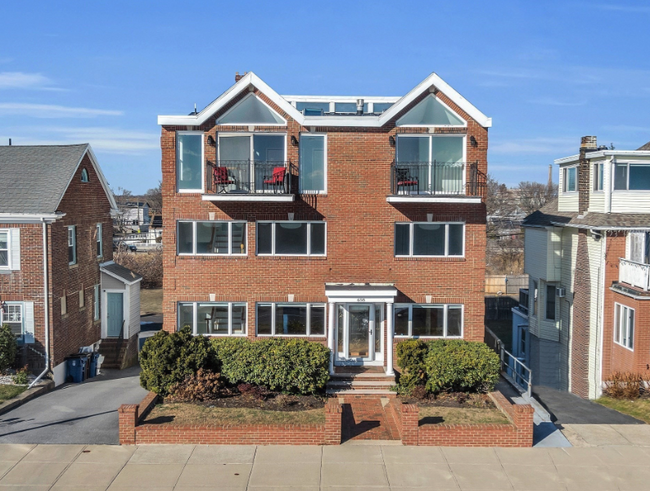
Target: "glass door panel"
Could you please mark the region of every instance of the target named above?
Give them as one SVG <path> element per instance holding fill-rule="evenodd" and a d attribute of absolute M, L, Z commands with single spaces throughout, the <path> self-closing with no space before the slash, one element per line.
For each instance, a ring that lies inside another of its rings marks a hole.
<path fill-rule="evenodd" d="M 383 361 L 383 304 L 337 304 L 336 349 L 336 361 L 341 365 L 351 364 L 356 365 Z"/>
<path fill-rule="evenodd" d="M 348 310 L 349 315 L 348 322 L 348 337 L 349 341 L 348 352 L 348 358 L 366 359 L 370 358 L 370 306 L 366 305 L 349 305 Z"/>

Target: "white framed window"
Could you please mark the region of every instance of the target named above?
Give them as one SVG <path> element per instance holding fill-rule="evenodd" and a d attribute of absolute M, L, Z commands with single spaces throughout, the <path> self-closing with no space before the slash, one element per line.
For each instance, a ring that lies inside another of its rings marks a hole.
<path fill-rule="evenodd" d="M 460 304 L 396 304 L 394 308 L 394 325 L 396 337 L 410 337 L 463 338 L 464 305 Z"/>
<path fill-rule="evenodd" d="M 546 307 L 545 312 L 546 320 L 556 320 L 556 286 L 546 284 Z"/>
<path fill-rule="evenodd" d="M 615 303 L 614 334 L 614 342 L 632 351 L 634 350 L 634 333 L 635 311 L 634 309 L 618 303 Z"/>
<path fill-rule="evenodd" d="M 603 191 L 604 187 L 604 163 L 595 163 L 593 166 L 593 191 Z"/>
<path fill-rule="evenodd" d="M 101 309 L 100 294 L 100 285 L 94 285 L 93 297 L 93 320 L 97 321 L 100 320 Z"/>
<path fill-rule="evenodd" d="M 243 256 L 247 255 L 247 223 L 243 221 L 186 221 L 180 220 L 177 225 L 177 255 L 234 255 Z"/>
<path fill-rule="evenodd" d="M 326 307 L 324 303 L 269 303 L 261 302 L 256 304 L 256 332 L 258 336 L 301 336 L 324 337 L 326 321 L 325 316 Z"/>
<path fill-rule="evenodd" d="M 563 184 L 562 188 L 563 192 L 577 192 L 577 166 L 573 166 L 571 167 L 566 167 L 562 169 L 563 175 Z"/>
<path fill-rule="evenodd" d="M 618 191 L 624 190 L 637 191 L 645 191 L 650 190 L 650 163 L 637 163 L 633 162 L 619 163 L 617 162 L 614 167 L 613 190 Z"/>
<path fill-rule="evenodd" d="M 464 249 L 465 224 L 461 222 L 411 222 L 401 223 L 397 222 L 395 226 L 395 257 L 413 257 L 417 256 L 432 257 L 442 257 L 449 256 L 464 257 Z"/>
<path fill-rule="evenodd" d="M 67 226 L 67 229 L 68 257 L 69 265 L 73 265 L 77 263 L 77 254 L 76 231 L 76 226 Z"/>
<path fill-rule="evenodd" d="M 102 228 L 102 224 L 97 222 L 96 227 L 96 253 L 97 257 L 102 257 L 103 255 L 103 247 Z"/>
<path fill-rule="evenodd" d="M 272 255 L 295 256 L 301 255 L 312 256 L 326 256 L 326 222 L 322 221 L 315 222 L 311 221 L 278 221 L 270 222 L 260 220 L 257 224 L 257 256 Z"/>
<path fill-rule="evenodd" d="M 223 336 L 245 336 L 247 331 L 247 304 L 243 302 L 178 302 L 178 329 L 186 327 L 190 327 L 194 335 Z"/>
<path fill-rule="evenodd" d="M 300 157 L 299 161 L 300 167 L 300 189 L 302 193 L 326 193 L 327 189 L 327 138 L 325 134 L 313 134 L 301 133 L 299 145 Z"/>
<path fill-rule="evenodd" d="M 192 131 L 176 131 L 176 162 L 177 190 L 179 193 L 186 192 L 203 192 L 204 188 L 204 136 L 202 132 Z"/>
<path fill-rule="evenodd" d="M 8 230 L 0 230 L 0 269 L 11 269 L 11 257 L 10 242 L 11 244 L 10 231 Z"/>
<path fill-rule="evenodd" d="M 22 338 L 23 332 L 23 308 L 22 304 L 17 303 L 15 304 L 7 304 L 3 313 L 0 325 L 8 325 L 11 329 L 12 333 L 18 337 Z"/>
<path fill-rule="evenodd" d="M 429 94 L 396 122 L 397 126 L 412 126 L 467 127 L 467 122 L 464 120 L 444 102 L 433 94 Z"/>

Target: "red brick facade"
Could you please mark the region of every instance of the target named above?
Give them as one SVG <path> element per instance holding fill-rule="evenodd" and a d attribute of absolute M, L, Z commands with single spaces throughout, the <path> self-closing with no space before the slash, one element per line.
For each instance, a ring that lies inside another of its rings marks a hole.
<path fill-rule="evenodd" d="M 299 148 L 290 143 L 293 136 L 299 141 L 301 132 L 314 131 L 327 134 L 327 195 L 298 195 L 292 203 L 251 202 L 218 202 L 202 201 L 200 193 L 176 193 L 176 131 L 192 129 L 184 126 L 163 126 L 161 138 L 163 183 L 164 257 L 164 330 L 177 330 L 177 303 L 184 301 L 207 301 L 213 293 L 216 301 L 246 302 L 248 306 L 248 337 L 255 338 L 255 302 L 287 302 L 289 294 L 298 302 L 327 302 L 324 283 L 394 283 L 398 291 L 397 303 L 458 303 L 464 305 L 464 339 L 483 341 L 485 246 L 485 203 L 462 203 L 460 199 L 434 203 L 387 203 L 391 185 L 391 164 L 395 158 L 395 148 L 388 139 L 399 133 L 428 133 L 430 128 L 396 128 L 395 121 L 427 95 L 426 91 L 407 108 L 381 128 L 359 127 L 302 127 L 256 88 L 254 93 L 288 121 L 286 127 L 255 126 L 255 133 L 286 132 L 287 159 L 299 167 Z M 321 220 L 327 223 L 327 257 L 268 257 L 255 255 L 256 220 L 287 220 L 290 213 L 298 220 Z M 394 223 L 401 221 L 427 221 L 427 214 L 433 214 L 433 221 L 461 221 L 466 223 L 465 240 L 465 256 L 461 258 L 396 258 L 394 254 Z M 247 222 L 248 253 L 246 257 L 192 257 L 177 255 L 176 224 L 179 219 L 202 220 L 243 220 Z M 436 95 L 468 122 L 467 128 L 435 129 L 436 133 L 466 133 L 466 161 L 478 163 L 479 172 L 487 173 L 487 131 L 441 92 Z M 207 144 L 208 135 L 215 139 L 219 132 L 249 132 L 248 126 L 230 126 L 216 125 L 217 118 L 249 92 L 244 91 L 201 126 L 192 128 L 204 133 L 205 161 L 216 162 L 216 148 Z M 325 342 L 323 337 L 313 339 Z"/>

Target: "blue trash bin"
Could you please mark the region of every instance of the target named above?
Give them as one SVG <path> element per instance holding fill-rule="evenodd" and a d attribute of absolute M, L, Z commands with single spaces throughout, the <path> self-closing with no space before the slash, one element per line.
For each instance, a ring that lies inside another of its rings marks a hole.
<path fill-rule="evenodd" d="M 87 359 L 86 355 L 75 355 L 73 356 L 66 357 L 66 361 L 68 374 L 67 380 L 75 383 L 82 383 L 85 379 L 85 370 Z"/>
<path fill-rule="evenodd" d="M 94 352 L 89 355 L 89 372 L 88 374 L 89 378 L 94 378 L 97 374 L 97 364 L 99 356 L 99 353 L 95 352 Z"/>

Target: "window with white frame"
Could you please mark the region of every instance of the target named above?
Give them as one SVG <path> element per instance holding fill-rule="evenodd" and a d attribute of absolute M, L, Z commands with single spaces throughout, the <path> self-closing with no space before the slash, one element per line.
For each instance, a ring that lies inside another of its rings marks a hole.
<path fill-rule="evenodd" d="M 102 225 L 103 224 L 100 223 L 96 224 L 96 253 L 97 257 L 102 257 L 103 255 L 103 248 L 102 229 Z"/>
<path fill-rule="evenodd" d="M 177 250 L 179 255 L 247 255 L 246 221 L 179 221 L 177 235 Z"/>
<path fill-rule="evenodd" d="M 650 164 L 646 163 L 616 163 L 614 169 L 614 190 L 650 190 Z"/>
<path fill-rule="evenodd" d="M 430 337 L 453 338 L 463 338 L 463 304 L 444 304 L 440 305 L 430 304 L 396 304 L 394 310 L 394 320 L 395 336 L 402 337 Z"/>
<path fill-rule="evenodd" d="M 300 182 L 301 192 L 306 193 L 322 193 L 326 192 L 326 135 L 307 134 L 303 133 L 300 136 Z"/>
<path fill-rule="evenodd" d="M 10 265 L 10 232 L 6 230 L 0 230 L 0 269 L 9 269 Z"/>
<path fill-rule="evenodd" d="M 23 309 L 21 304 L 5 304 L 5 308 L 2 314 L 2 322 L 0 322 L 0 325 L 7 325 L 11 328 L 12 333 L 18 337 L 22 337 L 23 333 Z"/>
<path fill-rule="evenodd" d="M 180 131 L 176 133 L 176 162 L 177 190 L 180 192 L 203 192 L 203 132 L 188 132 Z"/>
<path fill-rule="evenodd" d="M 235 302 L 183 302 L 178 304 L 178 329 L 190 327 L 194 335 L 231 335 L 236 336 L 245 335 L 247 331 L 247 304 Z"/>
<path fill-rule="evenodd" d="M 563 192 L 573 192 L 577 191 L 577 167 L 567 167 L 563 168 Z"/>
<path fill-rule="evenodd" d="M 546 311 L 545 315 L 547 320 L 555 320 L 556 316 L 556 285 L 546 285 Z"/>
<path fill-rule="evenodd" d="M 256 307 L 257 336 L 325 336 L 325 304 L 305 303 L 258 303 Z"/>
<path fill-rule="evenodd" d="M 100 320 L 100 315 L 101 311 L 100 310 L 101 306 L 100 297 L 100 285 L 94 285 L 93 297 L 93 320 L 97 321 Z"/>
<path fill-rule="evenodd" d="M 324 256 L 326 252 L 326 222 L 290 221 L 264 222 L 257 222 L 257 255 L 307 255 Z"/>
<path fill-rule="evenodd" d="M 615 303 L 614 335 L 614 341 L 618 344 L 632 350 L 634 349 L 634 330 L 635 310 L 622 304 Z"/>
<path fill-rule="evenodd" d="M 68 258 L 69 264 L 73 265 L 77 263 L 77 255 L 76 232 L 76 226 L 68 226 L 67 229 Z"/>
<path fill-rule="evenodd" d="M 595 163 L 593 166 L 593 191 L 603 191 L 604 177 L 604 163 Z"/>
<path fill-rule="evenodd" d="M 465 227 L 464 223 L 423 222 L 395 223 L 395 256 L 428 256 L 432 257 L 441 256 L 464 256 L 464 243 Z"/>

